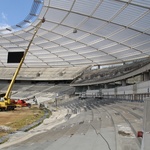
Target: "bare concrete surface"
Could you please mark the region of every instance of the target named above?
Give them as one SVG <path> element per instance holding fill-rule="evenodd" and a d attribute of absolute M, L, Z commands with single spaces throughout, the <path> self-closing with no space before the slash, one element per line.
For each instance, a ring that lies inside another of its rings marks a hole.
<path fill-rule="evenodd" d="M 0 145 L 0 149 L 5 150 L 61 150 L 107 150 L 140 150 L 140 144 L 134 132 L 141 127 L 142 130 L 142 124 L 141 119 L 136 118 L 134 115 L 119 108 L 118 102 L 114 103 L 110 102 L 107 100 L 101 100 L 87 99 L 85 100 L 77 100 L 65 103 L 58 106 L 60 108 L 49 118 L 44 120 L 42 124 L 35 128 L 27 132 L 18 132 L 14 134 L 10 137 L 9 141 L 5 143 Z M 137 113 L 133 109 L 132 112 Z M 121 102 L 119 102 L 119 105 L 121 105 Z M 113 106 L 117 106 L 117 110 L 115 107 Z M 131 104 L 134 105 L 134 103 Z M 128 105 L 125 106 L 128 107 Z"/>

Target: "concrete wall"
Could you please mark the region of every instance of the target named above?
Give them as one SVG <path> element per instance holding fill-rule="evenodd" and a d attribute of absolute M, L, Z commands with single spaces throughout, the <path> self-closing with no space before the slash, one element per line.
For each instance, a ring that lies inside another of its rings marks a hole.
<path fill-rule="evenodd" d="M 149 97 L 150 95 L 150 80 L 148 81 L 143 82 L 128 86 L 123 86 L 114 88 L 106 89 L 102 89 L 102 94 L 103 92 L 104 97 L 109 98 L 115 98 L 136 100 L 143 100 L 145 97 Z"/>

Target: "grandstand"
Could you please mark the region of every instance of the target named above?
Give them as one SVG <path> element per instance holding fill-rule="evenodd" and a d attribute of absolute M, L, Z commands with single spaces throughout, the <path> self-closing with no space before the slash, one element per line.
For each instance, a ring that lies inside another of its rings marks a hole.
<path fill-rule="evenodd" d="M 150 93 L 149 94 L 150 85 L 150 81 L 149 83 L 150 77 L 150 72 L 149 74 L 150 66 L 150 60 L 148 59 L 144 59 L 133 62 L 129 64 L 125 64 L 118 66 L 112 66 L 107 68 L 101 69 L 92 70 L 89 68 L 81 75 L 75 80 L 71 83 L 71 85 L 76 87 L 76 94 L 79 94 L 87 92 L 87 94 L 89 90 L 101 89 L 104 97 L 107 98 L 111 98 L 127 100 L 143 101 L 145 97 L 149 97 Z"/>
<path fill-rule="evenodd" d="M 31 11 L 23 21 L 11 27 L 0 29 L 0 93 L 5 93 L 18 65 L 15 63 L 7 63 L 8 52 L 25 51 L 33 35 L 34 30 L 44 16 L 46 22 L 42 24 L 34 38 L 22 67 L 13 86 L 11 98 L 19 99 L 17 98 L 27 99 L 33 97 L 37 98 L 39 103 L 50 101 L 53 102 L 58 98 L 67 100 L 73 96 L 75 97 L 84 94 L 91 98 L 94 98 L 99 96 L 104 99 L 118 101 L 126 101 L 143 102 L 145 98 L 150 96 L 150 21 L 150 1 L 132 0 L 131 1 L 125 0 L 105 0 L 99 1 L 81 0 L 60 0 L 59 2 L 55 0 L 34 0 Z"/>

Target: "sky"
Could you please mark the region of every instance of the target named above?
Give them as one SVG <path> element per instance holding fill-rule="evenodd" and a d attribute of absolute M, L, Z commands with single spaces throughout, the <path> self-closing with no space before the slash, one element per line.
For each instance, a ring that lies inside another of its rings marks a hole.
<path fill-rule="evenodd" d="M 0 0 L 0 29 L 3 28 L 7 28 L 5 27 L 16 25 L 18 23 L 19 23 L 25 19 L 25 18 L 29 13 L 31 9 L 33 2 L 33 0 Z"/>

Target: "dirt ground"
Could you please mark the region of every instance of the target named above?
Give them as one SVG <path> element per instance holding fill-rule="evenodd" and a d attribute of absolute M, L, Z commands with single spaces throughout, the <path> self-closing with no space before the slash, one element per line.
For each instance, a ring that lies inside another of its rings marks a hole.
<path fill-rule="evenodd" d="M 33 106 L 30 108 L 27 107 L 17 108 L 13 111 L 0 111 L 0 137 L 5 135 L 9 133 L 17 130 L 23 127 L 32 123 L 37 120 L 42 116 L 44 115 L 44 111 L 39 109 L 37 106 Z"/>

